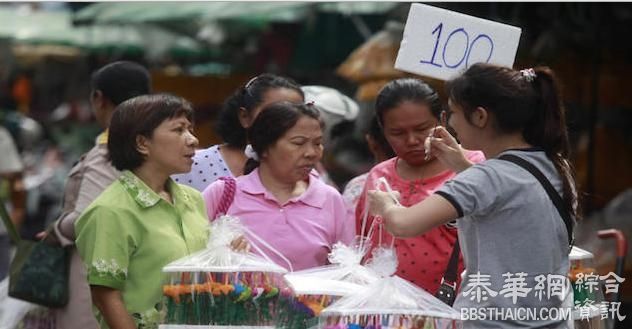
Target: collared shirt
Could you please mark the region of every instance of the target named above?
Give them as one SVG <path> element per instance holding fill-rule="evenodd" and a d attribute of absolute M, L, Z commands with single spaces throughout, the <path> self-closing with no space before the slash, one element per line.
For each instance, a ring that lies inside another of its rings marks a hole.
<path fill-rule="evenodd" d="M 111 184 L 119 177 L 120 172 L 114 168 L 108 158 L 107 141 L 107 130 L 96 138 L 94 147 L 80 158 L 70 171 L 64 191 L 62 214 L 53 226 L 55 235 L 62 246 L 72 246 L 69 282 L 70 299 L 66 307 L 53 309 L 57 328 L 72 329 L 95 329 L 100 328 L 92 312 L 92 307 L 90 290 L 87 280 L 86 270 L 82 260 L 74 247 L 75 239 L 75 222 L 86 208 Z"/>
<path fill-rule="evenodd" d="M 238 217 L 245 226 L 273 247 L 290 261 L 294 271 L 328 264 L 327 256 L 335 242 L 351 243 L 355 233 L 354 221 L 338 191 L 324 183 L 312 175 L 309 175 L 308 187 L 304 193 L 280 205 L 276 198 L 262 185 L 259 175 L 259 170 L 255 169 L 250 174 L 236 178 L 236 190 L 234 199 L 226 214 Z M 209 218 L 215 218 L 217 208 L 224 190 L 224 181 L 219 180 L 210 185 L 202 194 L 206 203 Z M 260 248 L 277 264 L 289 269 L 288 264 L 280 257 L 265 248 Z"/>
<path fill-rule="evenodd" d="M 109 133 L 109 129 L 107 129 L 96 137 L 96 144 L 99 145 L 107 145 L 107 142 Z"/>
<path fill-rule="evenodd" d="M 124 303 L 128 311 L 139 324 L 144 322 L 146 326 L 153 327 L 158 314 L 155 307 L 161 302 L 162 286 L 166 279 L 161 270 L 166 264 L 204 248 L 208 239 L 208 222 L 205 215 L 204 203 L 197 191 L 169 180 L 169 189 L 172 195 L 173 204 L 168 203 L 130 171 L 124 171 L 120 177 L 111 185 L 88 207 L 75 224 L 77 235 L 76 246 L 88 270 L 88 284 L 110 287 L 121 291 Z M 101 328 L 107 328 L 104 319 L 97 313 Z"/>
<path fill-rule="evenodd" d="M 90 151 L 83 155 L 70 171 L 64 192 L 64 199 L 62 213 L 60 217 L 56 222 L 54 226 L 54 231 L 57 238 L 63 246 L 73 245 L 75 237 L 75 229 L 74 224 L 84 210 L 111 184 L 120 176 L 120 172 L 114 168 L 108 158 L 107 141 L 107 130 L 98 136 L 95 141 L 95 145 Z"/>

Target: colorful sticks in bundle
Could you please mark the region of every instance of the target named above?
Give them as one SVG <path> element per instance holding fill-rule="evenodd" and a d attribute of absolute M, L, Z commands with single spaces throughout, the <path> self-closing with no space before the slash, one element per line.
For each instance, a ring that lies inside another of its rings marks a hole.
<path fill-rule="evenodd" d="M 280 306 L 276 324 L 277 328 L 290 329 L 305 329 L 310 328 L 318 324 L 318 317 L 323 309 L 340 297 L 336 296 L 322 295 L 300 295 L 293 298 L 283 301 Z"/>
<path fill-rule="evenodd" d="M 284 288 L 281 277 L 276 274 L 257 272 L 225 273 L 210 273 L 199 272 L 195 273 L 182 273 L 179 278 L 172 277 L 172 283 L 163 286 L 165 317 L 163 324 L 216 325 L 232 325 L 265 326 L 274 325 L 280 301 L 290 299 L 291 294 L 288 288 Z"/>
<path fill-rule="evenodd" d="M 457 328 L 457 324 L 455 320 L 429 317 L 417 315 L 385 314 L 375 314 L 371 315 L 330 316 L 320 317 L 320 324 L 319 328 L 326 329 L 428 329 L 451 328 Z"/>

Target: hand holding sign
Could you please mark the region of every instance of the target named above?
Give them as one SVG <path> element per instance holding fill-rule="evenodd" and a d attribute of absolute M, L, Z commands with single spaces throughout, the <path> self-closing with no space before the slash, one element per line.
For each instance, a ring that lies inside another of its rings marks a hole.
<path fill-rule="evenodd" d="M 421 4 L 412 4 L 405 28 L 395 67 L 400 70 L 446 80 L 475 63 L 480 62 L 486 62 L 511 67 L 513 64 L 521 32 L 520 28 L 469 16 Z"/>

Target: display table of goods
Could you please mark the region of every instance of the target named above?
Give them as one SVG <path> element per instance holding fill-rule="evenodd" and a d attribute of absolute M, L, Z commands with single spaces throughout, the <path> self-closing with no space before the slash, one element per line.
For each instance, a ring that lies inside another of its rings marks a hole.
<path fill-rule="evenodd" d="M 574 305 L 573 316 L 575 329 L 591 329 L 606 328 L 606 320 L 601 318 L 600 304 L 604 301 L 602 286 L 599 281 L 598 274 L 593 264 L 594 255 L 586 250 L 573 246 L 569 255 L 569 259 L 571 263 L 569 278 L 572 286 L 574 297 Z M 597 282 L 596 286 L 591 282 Z"/>
<path fill-rule="evenodd" d="M 270 260 L 249 252 L 239 252 L 231 249 L 230 242 L 242 232 L 237 218 L 224 217 L 213 222 L 211 229 L 211 238 L 206 249 L 173 262 L 162 268 L 168 278 L 163 287 L 162 320 L 159 329 L 192 329 L 196 328 L 261 327 L 273 328 L 281 312 L 286 309 L 291 299 L 291 291 L 287 286 L 283 278 L 287 270 L 277 265 Z"/>
<path fill-rule="evenodd" d="M 360 264 L 367 250 L 362 248 L 362 244 L 355 243 L 349 246 L 342 243 L 338 243 L 333 246 L 328 258 L 331 265 L 318 267 L 286 274 L 284 278 L 292 290 L 295 296 L 288 311 L 283 313 L 285 317 L 278 320 L 277 327 L 287 329 L 304 329 L 314 327 L 318 324 L 318 317 L 323 309 L 342 297 L 359 291 L 369 284 L 378 280 L 380 276 L 369 267 Z"/>

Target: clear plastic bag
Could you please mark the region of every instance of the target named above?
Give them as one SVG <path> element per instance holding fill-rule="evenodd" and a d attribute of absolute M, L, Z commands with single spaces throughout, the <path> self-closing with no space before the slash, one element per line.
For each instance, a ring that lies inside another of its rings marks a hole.
<path fill-rule="evenodd" d="M 367 285 L 379 279 L 378 273 L 360 264 L 366 252 L 366 248 L 359 241 L 349 246 L 339 243 L 334 245 L 329 256 L 330 265 L 285 274 L 284 278 L 292 289 L 295 295 L 290 304 L 284 318 L 279 319 L 278 327 L 289 329 L 303 329 L 317 326 L 319 313 L 326 307 L 341 297 L 362 290 Z"/>
<path fill-rule="evenodd" d="M 318 284 L 319 280 L 330 280 L 364 286 L 376 281 L 380 276 L 372 269 L 361 264 L 368 248 L 362 239 L 357 238 L 355 243 L 349 246 L 339 242 L 334 245 L 328 257 L 330 265 L 318 267 L 286 274 L 285 277 L 288 282 L 296 281 L 295 286 L 295 292 L 298 294 L 306 293 L 315 289 L 320 289 L 319 292 L 323 294 L 329 294 L 330 292 L 326 288 Z M 300 285 L 300 283 L 309 281 L 307 278 L 313 278 L 313 285 L 319 285 L 319 288 L 306 285 Z M 331 294 L 335 294 L 338 289 L 334 287 Z"/>
<path fill-rule="evenodd" d="M 601 318 L 601 310 L 600 305 L 604 300 L 602 283 L 598 279 L 598 274 L 594 266 L 594 255 L 589 251 L 573 246 L 569 255 L 569 259 L 571 263 L 569 274 L 569 279 L 573 288 L 574 304 L 573 317 L 577 328 L 596 328 L 600 326 Z M 596 286 L 591 286 L 593 283 L 600 283 Z"/>
<path fill-rule="evenodd" d="M 393 248 L 379 247 L 373 251 L 373 256 L 368 266 L 382 277 L 367 286 L 362 290 L 341 298 L 323 310 L 319 318 L 319 328 L 332 329 L 369 329 L 389 327 L 398 327 L 398 329 L 421 328 L 456 328 L 460 323 L 460 313 L 422 289 L 397 276 L 393 275 L 397 267 L 397 257 Z"/>
<path fill-rule="evenodd" d="M 189 328 L 199 325 L 234 326 L 247 327 L 275 326 L 278 310 L 284 308 L 291 296 L 291 292 L 281 276 L 288 271 L 264 257 L 248 252 L 238 252 L 231 249 L 230 244 L 237 237 L 244 234 L 245 230 L 236 217 L 222 216 L 211 223 L 211 237 L 206 249 L 171 263 L 163 268 L 163 272 L 168 273 L 168 282 L 163 286 L 162 329 L 171 328 Z"/>
<path fill-rule="evenodd" d="M 460 313 L 420 288 L 397 276 L 383 278 L 357 293 L 343 297 L 322 311 L 319 322 L 319 328 L 330 329 L 355 329 L 385 327 L 396 327 L 400 329 L 419 328 L 457 328 L 460 324 Z"/>

